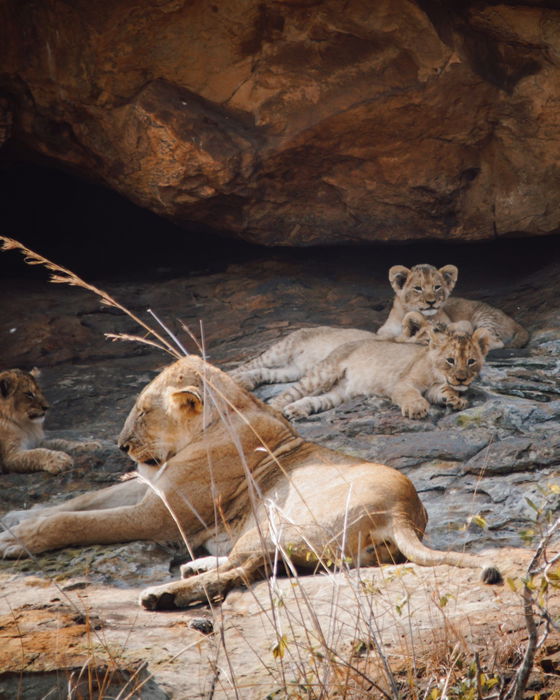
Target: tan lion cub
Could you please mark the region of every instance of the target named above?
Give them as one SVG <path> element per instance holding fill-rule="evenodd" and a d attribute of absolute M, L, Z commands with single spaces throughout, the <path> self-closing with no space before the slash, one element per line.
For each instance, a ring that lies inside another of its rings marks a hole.
<path fill-rule="evenodd" d="M 429 264 L 420 264 L 410 268 L 398 265 L 391 267 L 389 271 L 389 280 L 395 292 L 395 296 L 389 316 L 376 334 L 383 339 L 398 339 L 402 331 L 402 321 L 405 314 L 411 311 L 419 312 L 434 323 L 441 321 L 447 323 L 451 322 L 468 321 L 476 328 L 486 328 L 490 334 L 490 349 L 525 346 L 530 338 L 527 330 L 500 310 L 484 303 L 457 297 L 448 299 L 455 286 L 458 276 L 458 268 L 453 265 L 447 265 L 438 269 Z"/>
<path fill-rule="evenodd" d="M 72 466 L 73 460 L 71 456 L 60 450 L 70 450 L 76 448 L 90 449 L 98 447 L 97 443 L 81 443 L 58 439 L 44 440 L 43 423 L 49 405 L 37 382 L 39 371 L 26 372 L 18 369 L 13 369 L 0 372 L 0 468 L 7 472 L 28 472 L 45 471 L 55 474 Z"/>
<path fill-rule="evenodd" d="M 270 405 L 283 411 L 286 417 L 293 419 L 329 409 L 353 397 L 374 394 L 388 397 L 400 407 L 403 415 L 412 418 L 422 418 L 427 414 L 430 403 L 447 405 L 456 410 L 464 409 L 469 403 L 462 395 L 478 375 L 489 348 L 490 338 L 487 329 L 479 328 L 473 332 L 469 324 L 463 323 L 447 327 L 443 323 L 432 327 L 419 313 L 413 312 L 403 318 L 404 330 L 409 337 L 424 332 L 429 340 L 428 345 L 404 344 L 378 340 L 367 340 L 348 343 L 335 350 L 291 388 L 272 399 Z"/>
<path fill-rule="evenodd" d="M 349 342 L 377 338 L 375 333 L 357 329 L 320 326 L 319 327 L 299 329 L 291 333 L 252 360 L 230 371 L 230 375 L 245 388 L 251 390 L 263 384 L 283 383 L 296 381 L 339 346 Z"/>

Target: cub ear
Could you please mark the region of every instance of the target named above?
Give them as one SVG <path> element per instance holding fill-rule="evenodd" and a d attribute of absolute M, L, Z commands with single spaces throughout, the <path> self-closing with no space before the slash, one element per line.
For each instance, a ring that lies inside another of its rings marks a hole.
<path fill-rule="evenodd" d="M 404 266 L 398 265 L 390 267 L 388 277 L 391 285 L 395 292 L 399 292 L 403 287 L 407 279 L 410 272 L 410 269 Z"/>
<path fill-rule="evenodd" d="M 413 338 L 417 335 L 430 324 L 421 313 L 412 311 L 405 315 L 402 321 L 402 325 L 403 329 L 402 334 L 405 338 Z"/>
<path fill-rule="evenodd" d="M 456 284 L 458 277 L 458 268 L 454 265 L 450 264 L 442 267 L 438 270 L 444 279 L 447 288 L 450 293 L 453 290 Z"/>
<path fill-rule="evenodd" d="M 37 380 L 41 375 L 41 371 L 39 368 L 35 367 L 33 367 L 29 373 L 29 374 Z"/>
<path fill-rule="evenodd" d="M 430 343 L 436 345 L 440 344 L 446 340 L 448 336 L 448 328 L 446 324 L 442 322 L 439 322 L 435 324 L 427 331 L 430 339 Z"/>
<path fill-rule="evenodd" d="M 478 327 L 472 335 L 472 339 L 478 346 L 480 350 L 484 357 L 486 356 L 490 348 L 492 340 L 491 334 L 488 329 L 483 327 Z"/>
<path fill-rule="evenodd" d="M 0 394 L 3 398 L 7 398 L 13 392 L 15 385 L 11 376 L 10 377 L 10 372 L 4 372 L 0 374 Z"/>
<path fill-rule="evenodd" d="M 173 391 L 171 395 L 171 400 L 174 406 L 188 415 L 195 415 L 201 413 L 203 406 L 203 402 L 197 387 L 185 387 L 184 389 Z"/>

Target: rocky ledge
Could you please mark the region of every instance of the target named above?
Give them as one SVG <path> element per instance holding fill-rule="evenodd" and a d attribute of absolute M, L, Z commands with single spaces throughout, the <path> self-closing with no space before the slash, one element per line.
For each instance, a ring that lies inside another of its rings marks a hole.
<path fill-rule="evenodd" d="M 389 681 L 377 665 L 376 640 L 382 643 L 397 680 L 407 678 L 406 656 L 415 644 L 418 665 L 429 670 L 434 648 L 448 649 L 462 639 L 488 659 L 493 645 L 523 643 L 525 633 L 518 594 L 508 587 L 488 588 L 477 582 L 475 573 L 438 567 L 432 571 L 409 565 L 259 583 L 248 591 L 233 591 L 222 607 L 167 614 L 148 613 L 135 606 L 140 588 L 176 576 L 177 548 L 141 543 L 68 549 L 21 561 L 0 563 L 0 631 L 9 652 L 0 657 L 0 686 L 9 695 L 20 680 L 30 699 L 56 684 L 56 672 L 80 686 L 82 669 L 121 688 L 144 683 L 143 698 L 233 698 L 243 688 L 242 698 L 284 697 L 284 689 L 336 678 L 335 657 L 385 687 Z M 433 407 L 425 420 L 407 420 L 386 400 L 371 398 L 356 400 L 298 423 L 301 434 L 326 446 L 392 465 L 412 478 L 431 516 L 426 541 L 437 548 L 493 549 L 495 560 L 512 580 L 524 574 L 540 509 L 553 514 L 560 507 L 560 385 L 558 367 L 560 344 L 560 261 L 553 258 L 536 266 L 524 265 L 524 273 L 478 260 L 463 264 L 458 293 L 497 304 L 529 328 L 533 336 L 527 349 L 494 351 L 470 396 L 472 404 L 462 412 Z M 144 345 L 104 340 L 103 332 L 138 333 L 132 322 L 85 292 L 29 279 L 0 281 L 2 297 L 11 301 L 0 308 L 0 329 L 6 366 L 43 367 L 43 384 L 53 406 L 47 427 L 53 435 L 99 439 L 103 445 L 97 452 L 78 455 L 73 471 L 60 475 L 1 475 L 0 508 L 3 512 L 66 497 L 116 480 L 129 465 L 113 443 L 137 392 L 168 359 Z M 409 261 L 393 254 L 342 251 L 315 257 L 313 264 L 286 256 L 231 265 L 223 271 L 151 281 L 101 284 L 143 318 L 150 307 L 177 332 L 183 321 L 203 343 L 209 360 L 228 369 L 293 330 L 307 325 L 326 324 L 376 329 L 388 313 L 391 296 L 385 273 L 390 264 Z M 545 669 L 556 668 L 550 644 L 542 653 L 540 685 L 552 683 Z M 265 387 L 260 392 L 265 399 L 276 388 Z M 333 664 L 324 664 L 327 647 Z"/>

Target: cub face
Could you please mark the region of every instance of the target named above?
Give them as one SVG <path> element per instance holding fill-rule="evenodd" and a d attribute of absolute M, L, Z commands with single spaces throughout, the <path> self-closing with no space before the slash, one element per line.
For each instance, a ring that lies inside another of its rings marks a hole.
<path fill-rule="evenodd" d="M 399 265 L 391 267 L 389 271 L 389 278 L 391 285 L 405 312 L 416 311 L 427 317 L 435 315 L 445 302 L 455 287 L 458 276 L 458 268 L 453 265 L 447 265 L 439 269 L 427 264 L 420 264 L 409 268 Z"/>
<path fill-rule="evenodd" d="M 38 371 L 27 372 L 19 369 L 13 369 L 0 372 L 0 412 L 19 422 L 43 423 L 49 405 L 37 381 Z"/>
<path fill-rule="evenodd" d="M 180 452 L 190 441 L 193 435 L 201 431 L 202 391 L 198 385 L 198 378 L 179 371 L 172 371 L 177 368 L 173 366 L 168 368 L 157 377 L 141 392 L 127 418 L 118 439 L 118 446 L 136 462 L 149 467 L 159 467 Z"/>
<path fill-rule="evenodd" d="M 438 324 L 428 331 L 430 335 L 429 352 L 434 367 L 445 379 L 446 385 L 457 392 L 464 392 L 479 374 L 491 344 L 491 336 L 485 328 L 478 328 L 473 332 L 462 323 L 447 327 L 442 324 Z"/>

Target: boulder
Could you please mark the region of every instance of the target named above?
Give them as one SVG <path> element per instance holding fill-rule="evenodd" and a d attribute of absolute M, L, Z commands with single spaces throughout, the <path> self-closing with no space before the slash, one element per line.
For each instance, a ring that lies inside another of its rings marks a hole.
<path fill-rule="evenodd" d="M 560 30 L 560 15 L 548 2 L 480 2 L 442 3 L 437 0 L 384 0 L 372 4 L 361 0 L 346 2 L 227 0 L 219 3 L 151 2 L 140 0 L 25 3 L 5 0 L 0 25 L 3 70 L 0 76 L 0 141 L 9 137 L 70 171 L 113 188 L 134 202 L 190 229 L 208 228 L 265 245 L 295 246 L 418 239 L 473 240 L 513 234 L 539 235 L 557 231 L 560 225 Z"/>

